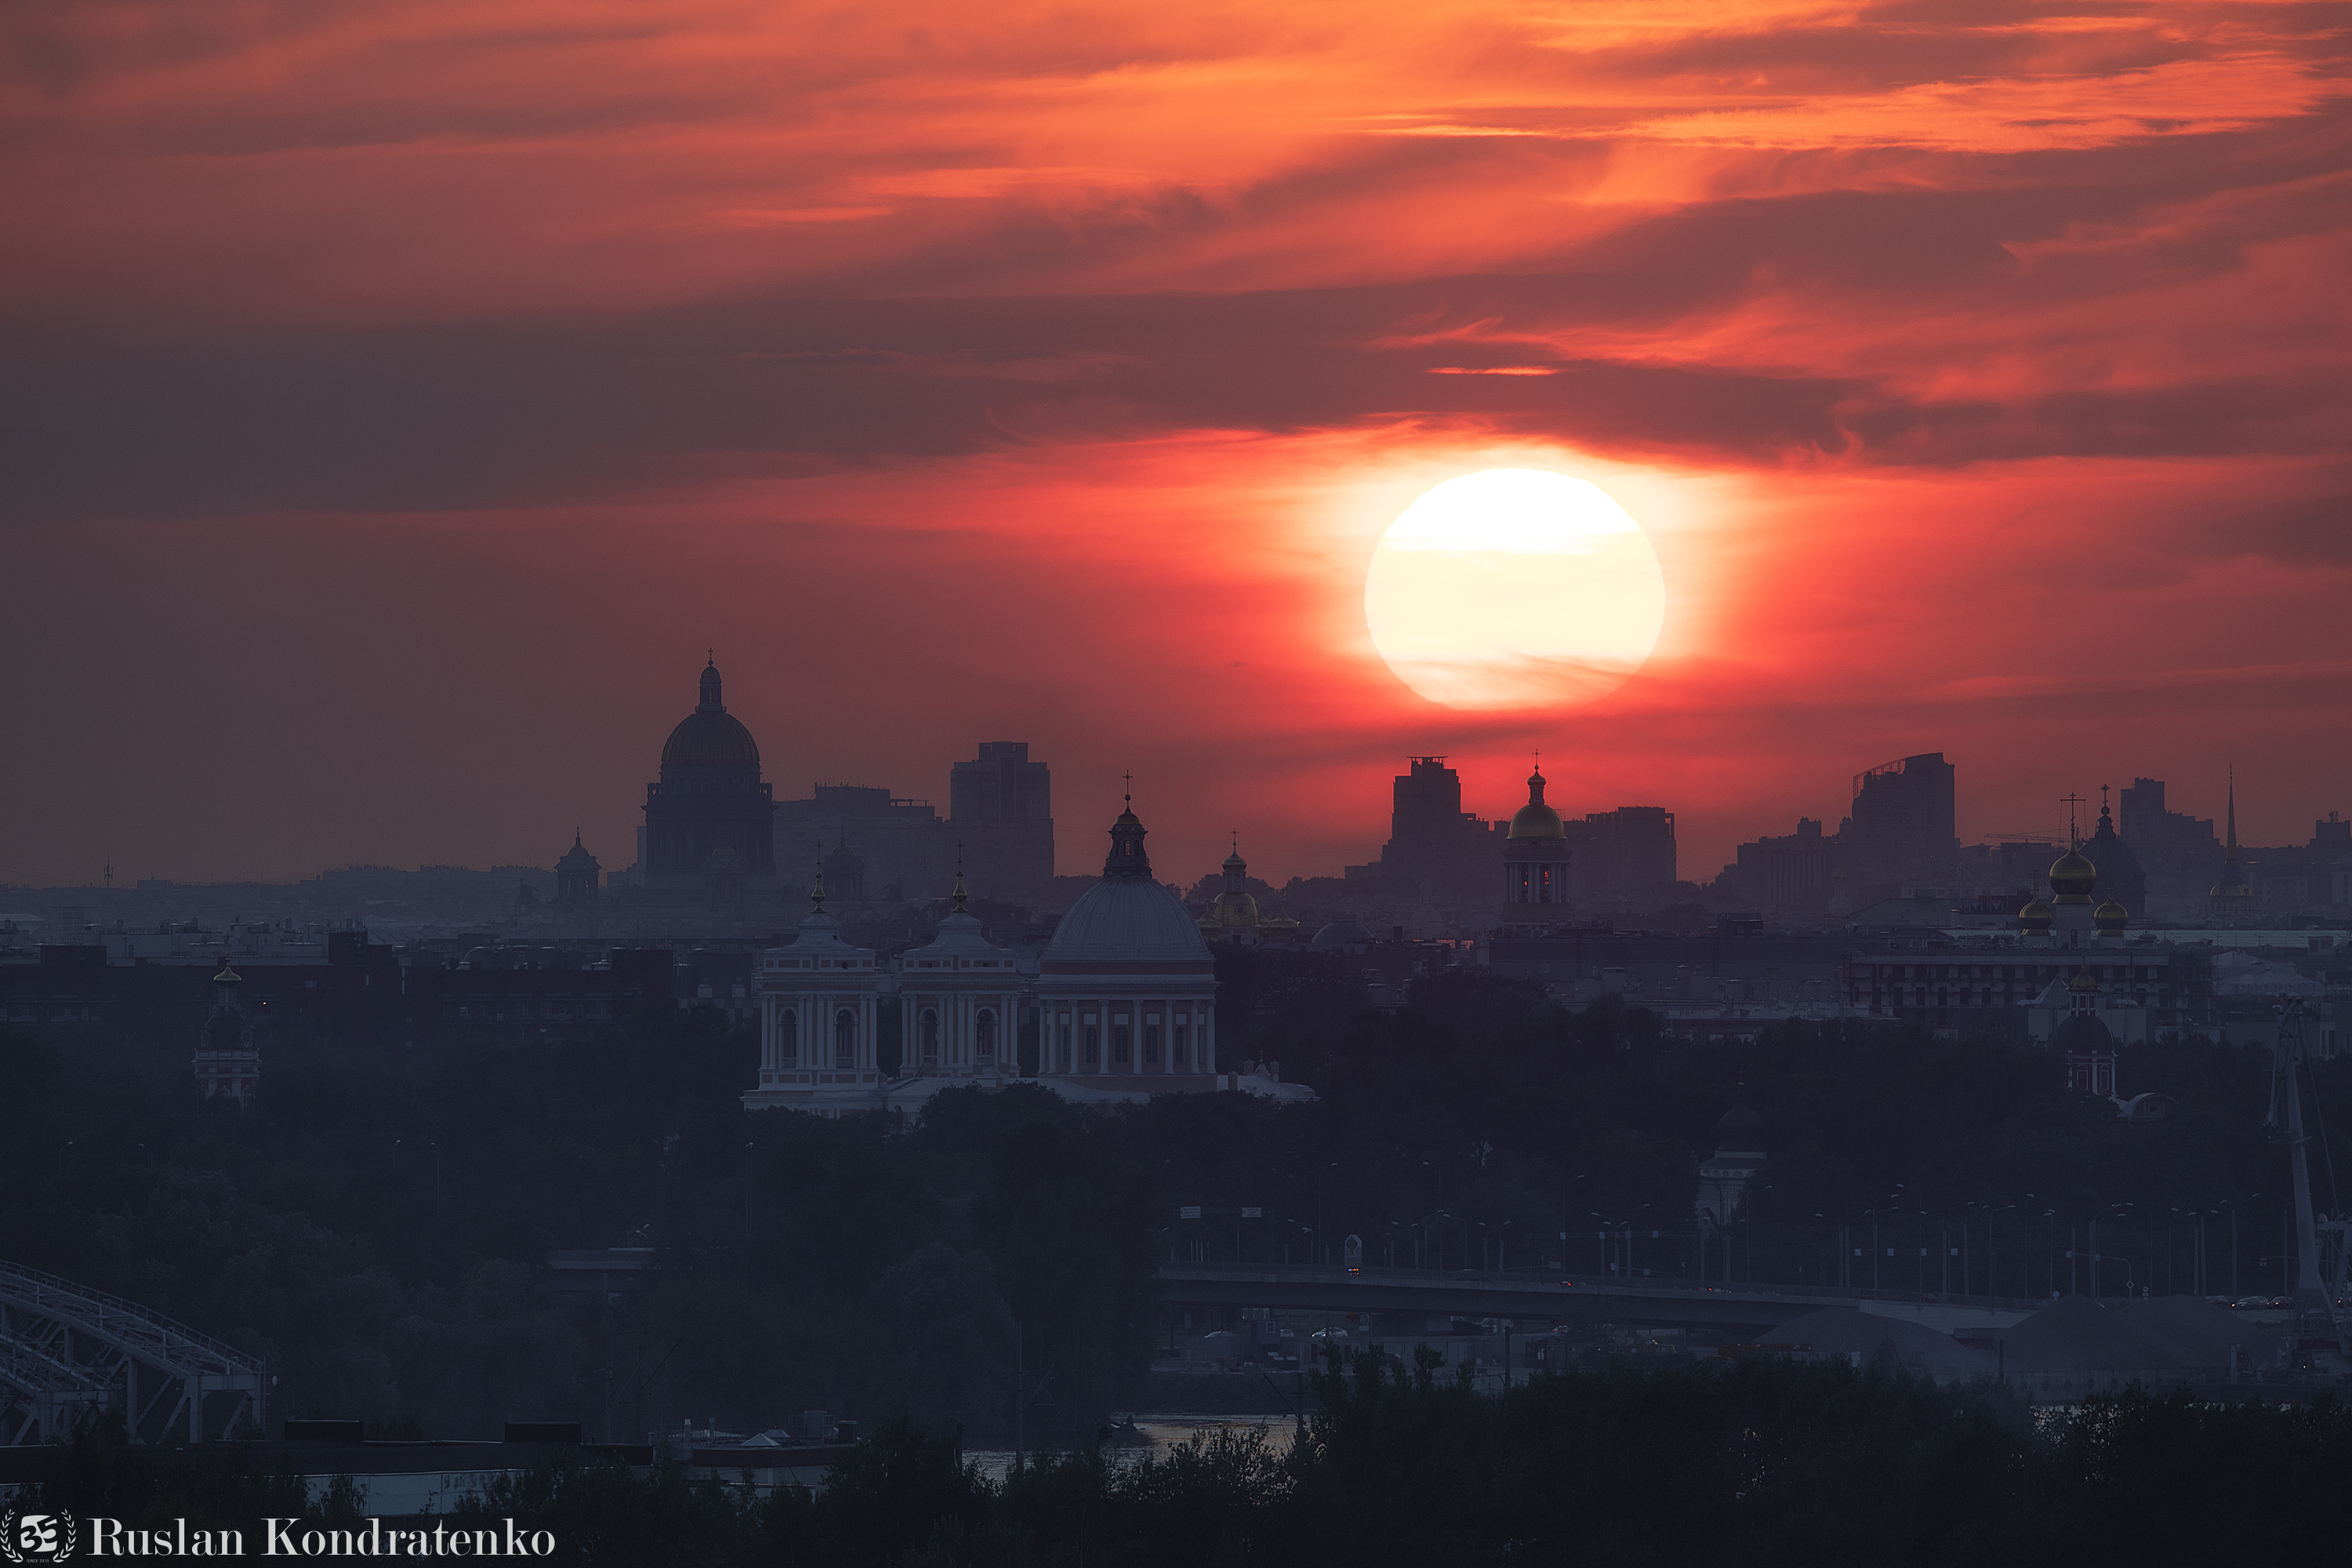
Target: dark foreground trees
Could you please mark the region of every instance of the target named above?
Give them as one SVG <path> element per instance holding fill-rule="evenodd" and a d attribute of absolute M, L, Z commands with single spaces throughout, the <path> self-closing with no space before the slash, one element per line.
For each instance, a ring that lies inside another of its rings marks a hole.
<path fill-rule="evenodd" d="M 1407 1565 L 1590 1562 L 1612 1564 L 2067 1564 L 2329 1559 L 2341 1532 L 2338 1479 L 2352 1461 L 2352 1412 L 2329 1401 L 2301 1409 L 2213 1407 L 2133 1392 L 2064 1412 L 2036 1411 L 1998 1384 L 1944 1389 L 1899 1373 L 1755 1358 L 1734 1366 L 1546 1377 L 1496 1398 L 1428 1366 L 1398 1373 L 1368 1358 L 1318 1379 L 1325 1408 L 1295 1449 L 1286 1431 L 1231 1433 L 1159 1460 L 1126 1462 L 1090 1452 L 1047 1458 L 995 1484 L 961 1464 L 954 1438 L 893 1426 L 859 1447 L 820 1495 L 791 1489 L 765 1499 L 678 1473 L 548 1468 L 498 1484 L 460 1509 L 460 1524 L 517 1521 L 554 1536 L 556 1561 L 761 1568 L 901 1564 L 908 1568 L 1190 1568 L 1225 1563 Z M 97 1454 L 59 1450 L 40 1502 L 160 1524 L 177 1510 L 224 1523 L 266 1501 L 284 1513 L 285 1484 L 231 1468 L 208 1497 L 184 1458 Z M 141 1462 L 167 1468 L 168 1486 L 131 1479 Z"/>

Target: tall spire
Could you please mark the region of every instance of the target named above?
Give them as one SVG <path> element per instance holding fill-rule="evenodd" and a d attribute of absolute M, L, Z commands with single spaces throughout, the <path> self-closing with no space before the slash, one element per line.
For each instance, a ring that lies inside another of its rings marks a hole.
<path fill-rule="evenodd" d="M 2234 800 L 2234 769 L 2232 765 L 2229 775 L 2225 854 L 2220 879 L 2210 890 L 2209 897 L 2221 902 L 2221 912 L 2244 913 L 2250 908 L 2254 896 L 2242 867 L 2235 825 Z"/>

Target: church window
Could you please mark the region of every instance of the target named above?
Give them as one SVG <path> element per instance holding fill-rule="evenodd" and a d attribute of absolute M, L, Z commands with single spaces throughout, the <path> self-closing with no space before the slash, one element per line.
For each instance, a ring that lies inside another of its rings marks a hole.
<path fill-rule="evenodd" d="M 1130 1058 L 1130 1029 L 1129 1026 L 1123 1024 L 1113 1026 L 1113 1060 L 1117 1063 L 1126 1064 Z"/>
<path fill-rule="evenodd" d="M 837 1012 L 835 1019 L 835 1064 L 836 1068 L 847 1068 L 856 1066 L 856 1018 L 854 1012 L 845 1008 Z"/>
<path fill-rule="evenodd" d="M 937 1065 L 940 1050 L 940 1027 L 938 1012 L 926 1008 L 921 1015 L 919 1024 L 920 1046 L 920 1059 L 926 1065 Z"/>
<path fill-rule="evenodd" d="M 788 1067 L 797 1064 L 797 1034 L 795 1011 L 787 1007 L 779 1013 L 777 1022 L 777 1045 L 779 1064 Z"/>
<path fill-rule="evenodd" d="M 1160 1028 L 1159 1025 L 1147 1025 L 1144 1028 L 1143 1051 L 1144 1063 L 1157 1065 L 1160 1059 L 1161 1037 Z"/>
<path fill-rule="evenodd" d="M 1092 1066 L 1098 1064 L 1100 1048 L 1098 1026 L 1089 1024 L 1085 1027 L 1084 1058 L 1086 1065 Z"/>
<path fill-rule="evenodd" d="M 975 1022 L 976 1054 L 978 1061 L 992 1064 L 995 1057 L 996 1016 L 992 1010 L 982 1009 L 978 1013 Z"/>

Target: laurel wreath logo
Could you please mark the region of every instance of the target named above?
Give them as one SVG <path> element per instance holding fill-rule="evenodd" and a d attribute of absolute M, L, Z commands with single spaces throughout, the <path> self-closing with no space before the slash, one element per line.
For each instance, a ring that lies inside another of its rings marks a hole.
<path fill-rule="evenodd" d="M 72 1556 L 78 1546 L 78 1520 L 69 1511 L 60 1510 L 52 1516 L 58 1522 L 61 1538 L 60 1544 L 53 1553 L 36 1552 L 31 1560 L 36 1563 L 58 1563 Z M 11 1563 L 23 1564 L 28 1560 L 18 1552 L 16 1531 L 20 1510 L 13 1505 L 0 1518 L 0 1552 Z"/>

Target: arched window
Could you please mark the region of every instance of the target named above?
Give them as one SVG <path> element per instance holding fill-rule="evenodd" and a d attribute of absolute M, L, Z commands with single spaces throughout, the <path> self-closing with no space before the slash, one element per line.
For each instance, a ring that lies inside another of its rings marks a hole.
<path fill-rule="evenodd" d="M 786 1007 L 779 1013 L 776 1026 L 777 1058 L 780 1065 L 789 1067 L 797 1065 L 797 1023 L 795 1010 Z"/>
<path fill-rule="evenodd" d="M 937 1066 L 940 1053 L 940 1021 L 937 1010 L 926 1008 L 921 1014 L 919 1021 L 920 1059 L 925 1066 Z"/>
<path fill-rule="evenodd" d="M 1114 1026 L 1112 1058 L 1114 1064 L 1127 1064 L 1130 1058 L 1130 1026 L 1122 1023 Z"/>
<path fill-rule="evenodd" d="M 980 1063 L 992 1063 L 995 1057 L 997 1016 L 991 1010 L 982 1008 L 975 1018 L 976 1057 Z"/>
<path fill-rule="evenodd" d="M 1148 1024 L 1144 1026 L 1143 1061 L 1148 1065 L 1157 1065 L 1160 1058 L 1161 1032 L 1159 1025 Z"/>
<path fill-rule="evenodd" d="M 853 1010 L 844 1008 L 837 1012 L 835 1023 L 835 1064 L 836 1068 L 850 1068 L 856 1065 L 856 1016 Z"/>
<path fill-rule="evenodd" d="M 1186 1065 L 1188 1046 L 1188 1026 L 1186 1023 L 1180 1021 L 1172 1024 L 1171 1052 L 1171 1063 L 1180 1068 Z"/>

